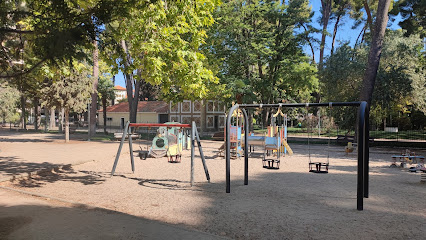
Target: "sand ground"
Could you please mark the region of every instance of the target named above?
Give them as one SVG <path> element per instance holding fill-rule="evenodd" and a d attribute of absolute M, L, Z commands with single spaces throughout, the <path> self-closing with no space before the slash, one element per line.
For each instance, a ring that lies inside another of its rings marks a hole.
<path fill-rule="evenodd" d="M 391 155 L 399 153 L 401 149 L 370 148 L 370 197 L 364 200 L 364 211 L 356 211 L 356 153 L 345 155 L 342 146 L 310 145 L 311 161 L 330 161 L 330 170 L 328 174 L 308 173 L 309 153 L 307 145 L 292 144 L 294 155 L 282 158 L 280 170 L 263 169 L 258 148 L 249 160 L 249 185 L 243 185 L 243 158 L 231 160 L 231 193 L 225 193 L 225 159 L 216 155 L 222 142 L 202 141 L 211 182 L 206 181 L 200 158 L 195 157 L 195 185 L 190 188 L 190 151 L 184 151 L 182 163 L 174 164 L 168 163 L 166 158 L 141 160 L 135 157 L 135 174 L 131 170 L 128 146 L 124 147 L 114 177 L 109 177 L 119 142 L 90 142 L 78 140 L 78 136 L 69 144 L 65 144 L 57 134 L 29 134 L 17 133 L 0 135 L 0 178 L 9 179 L 17 173 L 24 175 L 45 167 L 58 167 L 51 171 L 43 171 L 25 178 L 2 182 L 1 186 L 49 196 L 134 216 L 138 219 L 150 220 L 236 239 L 423 239 L 426 234 L 426 184 L 420 182 L 420 173 L 411 173 L 401 168 L 389 168 Z M 14 212 L 4 202 L 0 202 L 0 210 Z M 31 210 L 20 209 L 22 217 L 31 217 Z M 102 214 L 91 217 L 113 221 Z M 104 224 L 105 233 L 109 231 L 109 224 Z M 426 151 L 416 150 L 417 154 L 425 155 Z M 13 193 L 7 192 L 1 195 L 6 196 Z M 20 224 L 28 224 L 25 219 Z M 34 197 L 22 195 L 29 199 Z"/>

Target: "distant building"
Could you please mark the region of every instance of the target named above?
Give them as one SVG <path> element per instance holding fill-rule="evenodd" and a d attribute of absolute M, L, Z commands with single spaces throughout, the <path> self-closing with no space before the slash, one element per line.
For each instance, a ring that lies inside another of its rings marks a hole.
<path fill-rule="evenodd" d="M 127 95 L 126 88 L 122 87 L 117 85 L 118 86 L 114 86 L 114 91 L 115 97 L 114 104 L 118 103 L 121 100 L 127 98 Z"/>
<path fill-rule="evenodd" d="M 159 101 L 139 101 L 138 104 L 137 116 L 136 123 L 153 123 L 176 122 L 185 124 L 189 124 L 193 121 L 195 122 L 198 128 L 204 132 L 210 132 L 223 131 L 225 124 L 225 113 L 226 107 L 224 103 L 217 101 L 208 100 L 198 101 L 193 101 L 185 100 L 176 104 Z M 129 119 L 129 107 L 128 102 L 124 102 L 107 107 L 107 127 L 119 127 L 124 125 Z M 99 125 L 103 126 L 103 111 L 99 110 Z"/>
<path fill-rule="evenodd" d="M 225 104 L 222 102 L 210 100 L 194 101 L 185 100 L 181 102 L 174 104 L 170 102 L 169 105 L 169 120 L 172 121 L 179 122 L 184 124 L 188 124 L 194 121 L 199 128 L 202 128 L 202 131 L 211 132 L 223 130 L 225 125 Z"/>
<path fill-rule="evenodd" d="M 136 122 L 141 123 L 163 123 L 169 121 L 168 108 L 168 104 L 164 102 L 160 101 L 139 101 L 137 113 Z M 107 126 L 115 127 L 119 127 L 124 125 L 129 119 L 129 106 L 128 102 L 121 102 L 123 103 L 116 104 L 112 106 L 107 107 Z M 102 127 L 104 122 L 103 117 L 103 110 L 99 110 L 99 125 Z"/>

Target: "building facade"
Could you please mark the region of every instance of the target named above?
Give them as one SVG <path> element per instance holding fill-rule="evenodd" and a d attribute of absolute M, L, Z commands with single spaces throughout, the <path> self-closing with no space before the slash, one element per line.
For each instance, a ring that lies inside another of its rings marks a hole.
<path fill-rule="evenodd" d="M 188 124 L 194 121 L 198 127 L 203 131 L 210 132 L 220 131 L 224 129 L 225 123 L 225 103 L 211 100 L 195 101 L 184 100 L 183 102 L 173 104 L 170 101 L 169 106 L 169 121 L 173 121 Z"/>
<path fill-rule="evenodd" d="M 127 98 L 127 95 L 126 88 L 122 87 L 117 85 L 118 86 L 114 86 L 114 104 L 116 104 L 121 100 Z"/>
<path fill-rule="evenodd" d="M 139 101 L 136 122 L 139 123 L 154 123 L 177 122 L 185 124 L 190 124 L 193 120 L 201 132 L 212 132 L 223 131 L 225 124 L 225 115 L 226 107 L 222 102 L 209 100 L 199 101 L 193 101 L 185 100 L 181 102 L 173 104 L 172 102 L 168 103 L 160 101 Z M 129 109 L 128 102 L 124 102 L 107 107 L 107 127 L 122 127 L 129 119 Z M 98 122 L 100 126 L 103 126 L 103 112 L 101 109 L 99 112 Z"/>
<path fill-rule="evenodd" d="M 162 123 L 167 122 L 169 118 L 168 111 L 168 104 L 164 102 L 160 101 L 139 101 L 136 119 L 136 122 L 141 123 Z M 123 103 L 116 104 L 112 106 L 107 107 L 107 127 L 122 127 L 129 119 L 129 107 L 128 102 L 121 102 Z M 103 111 L 100 109 L 98 117 L 99 121 L 98 122 L 100 126 L 103 126 L 104 121 L 103 118 Z"/>

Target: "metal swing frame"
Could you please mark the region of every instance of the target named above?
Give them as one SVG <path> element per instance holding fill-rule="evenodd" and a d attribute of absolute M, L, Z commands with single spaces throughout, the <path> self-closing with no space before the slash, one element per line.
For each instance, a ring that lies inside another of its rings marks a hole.
<path fill-rule="evenodd" d="M 368 143 L 369 135 L 369 115 L 367 107 L 367 102 L 363 101 L 359 102 L 341 102 L 319 103 L 303 103 L 285 104 L 281 103 L 277 104 L 234 104 L 229 110 L 226 123 L 226 132 L 229 133 L 232 114 L 235 110 L 240 108 L 243 113 L 245 133 L 249 133 L 248 124 L 248 118 L 246 109 L 254 108 L 271 107 L 275 108 L 280 107 L 294 108 L 295 107 L 303 107 L 346 106 L 358 107 L 358 152 L 357 175 L 357 210 L 363 210 L 364 198 L 368 198 L 369 194 L 369 141 Z M 228 134 L 224 137 L 226 137 L 225 155 L 226 159 L 226 193 L 230 193 L 230 135 Z M 245 134 L 244 139 L 245 146 L 244 151 L 244 185 L 248 185 L 248 141 L 247 134 Z"/>
<path fill-rule="evenodd" d="M 197 129 L 195 122 L 192 122 L 192 124 L 171 124 L 149 123 L 131 123 L 127 120 L 122 136 L 111 173 L 111 178 L 114 174 L 121 152 L 126 137 L 128 137 L 129 147 L 130 151 L 131 167 L 133 174 L 135 170 L 134 162 L 133 149 L 131 135 L 134 130 L 139 127 L 172 127 L 189 128 L 191 131 L 191 160 L 190 181 L 190 185 L 193 186 L 194 182 L 194 168 L 195 146 L 195 141 L 197 141 L 198 148 L 205 173 L 207 181 L 210 182 L 210 177 L 209 173 L 202 148 L 199 135 Z"/>

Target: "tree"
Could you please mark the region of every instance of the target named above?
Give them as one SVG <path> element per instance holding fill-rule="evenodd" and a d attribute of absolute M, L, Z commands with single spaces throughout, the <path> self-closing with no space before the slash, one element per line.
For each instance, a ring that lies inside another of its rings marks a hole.
<path fill-rule="evenodd" d="M 8 86 L 1 86 L 0 89 L 0 115 L 2 119 L 2 123 L 16 121 L 18 103 L 19 99 L 19 92 L 15 89 Z"/>
<path fill-rule="evenodd" d="M 250 103 L 254 101 L 264 103 L 290 101 L 309 100 L 311 92 L 319 86 L 316 76 L 316 67 L 310 64 L 309 58 L 303 54 L 301 45 L 305 40 L 305 35 L 297 33 L 296 29 L 309 22 L 311 14 L 307 1 L 299 0 L 286 2 L 276 1 L 249 1 L 235 0 L 224 2 L 215 13 L 215 18 L 217 22 L 212 28 L 209 34 L 208 44 L 205 48 L 213 65 L 219 66 L 218 75 L 222 83 L 226 84 L 228 89 L 234 94 L 230 95 L 239 103 Z M 267 110 L 263 116 L 267 117 Z"/>
<path fill-rule="evenodd" d="M 110 73 L 111 69 L 107 66 L 105 62 L 101 61 L 100 62 L 100 70 L 99 83 L 97 87 L 97 92 L 102 103 L 103 111 L 103 116 L 104 124 L 103 122 L 104 129 L 104 133 L 107 134 L 106 128 L 107 122 L 107 115 L 106 117 L 107 109 L 107 101 L 113 99 L 114 97 L 114 86 L 112 80 L 111 82 L 112 77 Z"/>
<path fill-rule="evenodd" d="M 89 127 L 88 131 L 90 136 L 94 136 L 96 133 L 96 128 L 97 118 L 96 120 L 97 112 L 97 104 L 98 96 L 96 91 L 98 90 L 99 72 L 99 59 L 98 44 L 97 40 L 94 40 L 93 43 L 94 48 L 93 51 L 93 70 L 92 81 L 93 91 L 91 95 L 90 116 L 90 120 Z"/>
<path fill-rule="evenodd" d="M 62 66 L 58 68 L 50 68 L 46 66 L 44 68 L 46 74 L 53 82 L 43 89 L 42 88 L 43 100 L 43 105 L 50 107 L 55 107 L 59 109 L 64 109 L 65 114 L 65 141 L 69 143 L 69 115 L 71 111 L 78 112 L 82 112 L 86 110 L 90 95 L 93 92 L 91 83 L 90 72 L 88 66 L 78 62 L 72 61 L 69 66 Z"/>
<path fill-rule="evenodd" d="M 320 51 L 319 68 L 321 71 L 323 62 L 324 55 L 325 39 L 326 39 L 328 23 L 331 15 L 332 3 L 334 1 L 330 0 L 321 0 L 322 9 L 321 7 L 322 15 L 321 22 L 323 27 L 321 40 L 320 47 Z"/>
<path fill-rule="evenodd" d="M 421 56 L 422 41 L 416 34 L 409 37 L 404 37 L 405 31 L 399 30 L 393 31 L 388 29 L 384 40 L 382 53 L 375 83 L 375 89 L 373 95 L 370 114 L 372 123 L 385 125 L 387 120 L 392 115 L 395 120 L 399 115 L 408 115 L 412 108 L 420 110 L 426 109 L 425 87 L 426 83 L 425 71 L 422 64 L 419 60 Z M 370 40 L 367 39 L 364 43 L 353 48 L 347 44 L 343 45 L 336 49 L 335 53 L 326 59 L 324 63 L 324 68 L 321 74 L 321 78 L 324 79 L 322 92 L 323 96 L 326 101 L 358 101 L 368 57 Z M 353 125 L 356 116 L 350 113 L 354 111 L 334 109 L 333 116 L 339 124 L 339 126 L 347 128 Z"/>
<path fill-rule="evenodd" d="M 342 18 L 350 11 L 350 13 L 354 12 L 349 10 L 351 9 L 351 0 L 334 0 L 334 3 L 332 11 L 330 18 L 335 20 L 332 37 L 332 41 L 331 52 L 330 54 L 333 54 L 334 50 L 336 36 L 338 31 L 338 28 L 341 23 Z"/>
<path fill-rule="evenodd" d="M 206 37 L 205 28 L 213 23 L 212 12 L 219 2 L 218 0 L 193 0 L 189 1 L 158 1 L 147 4 L 136 3 L 128 16 L 114 23 L 107 26 L 110 38 L 103 41 L 109 44 L 109 51 L 104 52 L 110 59 L 110 64 L 115 66 L 115 70 L 121 70 L 125 76 L 127 93 L 130 112 L 130 121 L 135 122 L 140 85 L 144 82 L 160 87 L 160 94 L 163 99 L 177 101 L 185 99 L 202 99 L 211 93 L 218 81 L 210 70 L 205 65 L 205 57 L 199 48 Z"/>
<path fill-rule="evenodd" d="M 372 40 L 369 53 L 367 65 L 364 76 L 359 98 L 362 101 L 366 101 L 368 104 L 368 109 L 371 104 L 377 72 L 379 66 L 382 49 L 382 47 L 388 20 L 388 13 L 390 4 L 390 0 L 379 0 L 374 28 L 372 32 Z"/>
<path fill-rule="evenodd" d="M 52 1 L 36 0 L 19 1 L 0 1 L 0 40 L 2 47 L 0 50 L 0 68 L 2 71 L 0 78 L 11 78 L 26 74 L 40 66 L 45 62 L 53 63 L 66 61 L 71 58 L 81 59 L 87 56 L 83 49 L 93 47 L 92 43 L 96 35 L 103 31 L 104 25 L 121 17 L 126 16 L 130 8 L 136 2 L 142 6 L 146 1 L 126 0 L 92 0 L 88 1 L 76 0 L 58 0 Z M 36 55 L 32 59 L 24 56 L 17 57 L 15 53 L 23 49 L 14 43 L 23 37 L 26 39 Z M 25 68 L 16 68 L 16 62 L 25 64 Z"/>
<path fill-rule="evenodd" d="M 396 3 L 396 7 L 393 8 L 391 13 L 396 16 L 396 15 L 401 14 L 402 20 L 399 24 L 400 27 L 406 30 L 406 36 L 413 34 L 419 34 L 421 39 L 422 38 L 426 37 L 426 18 L 425 20 L 426 12 L 426 5 L 424 1 L 420 0 L 400 0 Z"/>

